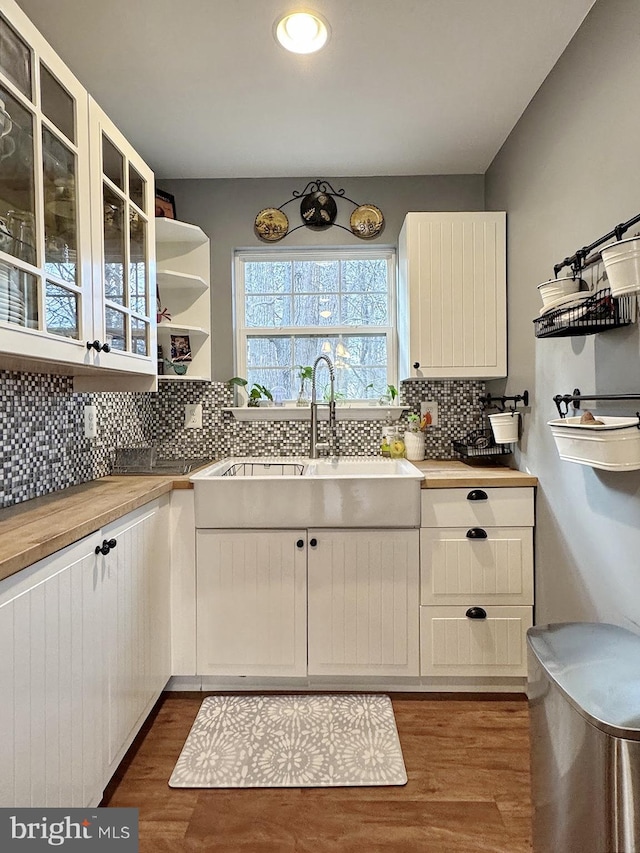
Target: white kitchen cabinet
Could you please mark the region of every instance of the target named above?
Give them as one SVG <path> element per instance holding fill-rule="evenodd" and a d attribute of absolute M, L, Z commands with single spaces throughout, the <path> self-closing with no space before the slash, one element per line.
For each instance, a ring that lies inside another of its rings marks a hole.
<path fill-rule="evenodd" d="M 167 311 L 171 319 L 162 319 L 158 325 L 158 343 L 162 351 L 164 373 L 159 378 L 183 381 L 210 380 L 212 371 L 210 329 L 210 240 L 200 228 L 191 224 L 165 218 L 157 218 L 156 224 L 157 284 L 161 308 Z M 171 341 L 172 336 L 189 337 L 191 360 L 184 363 L 187 369 L 186 373 L 178 375 L 168 363 L 175 360 L 172 350 Z"/>
<path fill-rule="evenodd" d="M 97 805 L 109 778 L 169 677 L 168 565 L 164 564 L 167 500 L 151 504 L 0 582 L 0 683 L 2 687 L 0 702 L 0 807 L 69 807 Z M 117 544 L 104 556 L 95 550 L 113 538 Z"/>
<path fill-rule="evenodd" d="M 451 379 L 456 378 L 494 378 L 506 376 L 506 214 L 502 212 L 460 212 L 450 213 L 412 212 L 407 214 L 399 236 L 398 261 L 398 278 L 399 378 Z"/>
<path fill-rule="evenodd" d="M 308 571 L 308 675 L 417 676 L 419 672 L 418 619 L 419 530 L 335 530 L 309 530 Z"/>
<path fill-rule="evenodd" d="M 147 213 L 154 199 L 153 176 L 130 149 L 120 146 L 133 166 L 127 168 L 121 192 L 123 249 L 119 258 L 104 253 L 100 232 L 103 219 L 102 180 L 92 178 L 91 171 L 101 171 L 101 130 L 89 115 L 89 98 L 87 92 L 13 0 L 4 0 L 0 14 L 0 39 L 4 47 L 0 59 L 0 368 L 74 375 L 76 390 L 106 389 L 149 390 L 156 387 L 155 318 L 155 285 L 153 276 L 154 218 Z M 124 282 L 122 299 L 104 285 L 101 271 L 105 257 L 110 262 L 109 278 L 118 278 L 118 264 Z M 129 192 L 144 183 L 142 197 Z M 122 140 L 115 131 L 111 135 L 117 147 Z"/>
<path fill-rule="evenodd" d="M 482 687 L 491 689 L 491 679 L 526 677 L 526 632 L 533 620 L 533 552 L 534 488 L 488 488 L 427 489 L 422 491 L 422 526 L 420 532 L 421 569 L 420 622 L 421 676 L 426 679 L 469 679 L 469 690 L 478 689 L 477 677 L 487 679 Z"/>
<path fill-rule="evenodd" d="M 106 614 L 104 643 L 108 673 L 107 713 L 108 729 L 108 767 L 115 767 L 130 743 L 150 703 L 156 699 L 170 677 L 169 547 L 168 538 L 168 506 L 153 503 L 102 529 L 102 535 L 107 542 L 116 541 L 116 546 L 106 555 L 100 555 L 108 582 L 107 594 L 109 603 Z"/>
<path fill-rule="evenodd" d="M 217 530 L 201 529 L 196 531 L 197 575 L 197 671 L 199 675 L 227 675 L 256 676 L 269 675 L 306 676 L 307 652 L 306 629 L 306 530 Z"/>

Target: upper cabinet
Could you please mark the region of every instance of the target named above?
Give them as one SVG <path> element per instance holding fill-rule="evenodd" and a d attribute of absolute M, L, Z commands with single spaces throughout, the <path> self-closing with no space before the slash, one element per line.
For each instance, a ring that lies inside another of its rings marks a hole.
<path fill-rule="evenodd" d="M 210 380 L 212 370 L 210 332 L 210 240 L 198 226 L 167 218 L 157 218 L 156 223 L 157 285 L 160 306 L 169 318 L 162 318 L 157 328 L 159 350 L 158 357 L 162 359 L 163 373 L 159 378 L 186 381 Z"/>
<path fill-rule="evenodd" d="M 507 376 L 506 353 L 506 214 L 502 212 L 407 213 L 399 238 L 399 288 L 398 311 L 399 346 L 399 379 L 418 378 L 448 379 L 457 378 L 496 378 Z"/>
<path fill-rule="evenodd" d="M 155 304 L 153 215 L 153 175 L 127 144 L 30 21 L 12 0 L 4 0 L 0 17 L 0 368 L 68 373 L 75 376 L 75 389 L 110 388 L 149 390 L 155 387 Z M 108 218 L 121 232 L 119 249 L 112 249 L 102 223 Z M 118 153 L 122 159 L 120 187 L 108 170 L 116 168 Z M 105 164 L 103 137 L 112 144 Z"/>

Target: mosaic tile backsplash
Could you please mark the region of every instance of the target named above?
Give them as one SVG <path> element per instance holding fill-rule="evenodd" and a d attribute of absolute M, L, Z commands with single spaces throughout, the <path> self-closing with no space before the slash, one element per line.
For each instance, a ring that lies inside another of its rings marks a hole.
<path fill-rule="evenodd" d="M 309 421 L 239 421 L 223 408 L 233 406 L 233 392 L 225 383 L 162 381 L 158 393 L 74 393 L 69 377 L 0 371 L 0 508 L 110 474 L 116 448 L 156 445 L 160 458 L 192 457 L 217 459 L 228 455 L 307 455 L 309 447 Z M 479 397 L 485 394 L 484 382 L 472 380 L 451 380 L 443 381 L 413 380 L 400 385 L 400 402 L 418 414 L 421 400 L 435 400 L 439 405 L 439 425 L 425 430 L 426 458 L 445 459 L 455 457 L 450 443 L 482 425 L 482 412 Z M 337 444 L 340 455 L 378 455 L 385 409 L 381 406 L 379 420 L 337 422 Z M 184 429 L 184 405 L 201 402 L 203 409 L 203 429 Z M 90 403 L 97 406 L 98 436 L 94 439 L 83 438 L 84 405 Z M 400 427 L 406 426 L 407 411 L 401 418 Z"/>

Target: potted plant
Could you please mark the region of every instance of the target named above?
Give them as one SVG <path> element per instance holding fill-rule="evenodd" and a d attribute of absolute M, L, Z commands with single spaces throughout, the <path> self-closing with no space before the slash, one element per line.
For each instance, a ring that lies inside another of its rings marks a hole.
<path fill-rule="evenodd" d="M 301 407 L 310 405 L 310 400 L 306 390 L 306 380 L 312 380 L 313 376 L 313 368 L 310 366 L 299 366 L 298 379 L 299 377 L 301 383 L 296 405 Z"/>
<path fill-rule="evenodd" d="M 258 407 L 263 398 L 271 403 L 273 402 L 273 396 L 270 390 L 264 386 L 258 383 L 254 383 L 248 392 L 248 397 L 247 406 L 252 407 Z M 230 386 L 236 386 L 246 388 L 249 381 L 241 377 L 233 377 L 226 383 Z"/>
<path fill-rule="evenodd" d="M 397 388 L 394 385 L 390 384 L 387 387 L 387 391 L 380 397 L 378 401 L 380 405 L 395 405 L 395 401 L 398 394 Z"/>

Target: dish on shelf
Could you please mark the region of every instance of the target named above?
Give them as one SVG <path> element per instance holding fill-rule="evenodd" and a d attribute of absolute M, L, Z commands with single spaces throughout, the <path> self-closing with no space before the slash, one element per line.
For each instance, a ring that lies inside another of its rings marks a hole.
<path fill-rule="evenodd" d="M 542 283 L 537 286 L 544 307 L 550 306 L 550 303 L 562 297 L 577 293 L 581 288 L 583 284 L 583 280 L 572 276 L 567 276 L 560 278 L 552 279 Z"/>
<path fill-rule="evenodd" d="M 384 217 L 381 210 L 377 206 L 370 204 L 364 204 L 355 208 L 350 217 L 350 227 L 353 233 L 358 237 L 362 239 L 372 239 L 380 234 L 384 226 Z"/>
<path fill-rule="evenodd" d="M 547 304 L 540 310 L 539 315 L 542 316 L 553 310 L 560 308 L 568 309 L 581 304 L 584 301 L 593 295 L 590 291 L 586 291 L 578 294 L 574 293 L 569 294 L 559 297 Z"/>
<path fill-rule="evenodd" d="M 256 233 L 260 239 L 270 242 L 275 242 L 285 237 L 289 228 L 289 222 L 285 213 L 277 208 L 267 208 L 262 210 L 257 214 L 254 225 Z"/>

